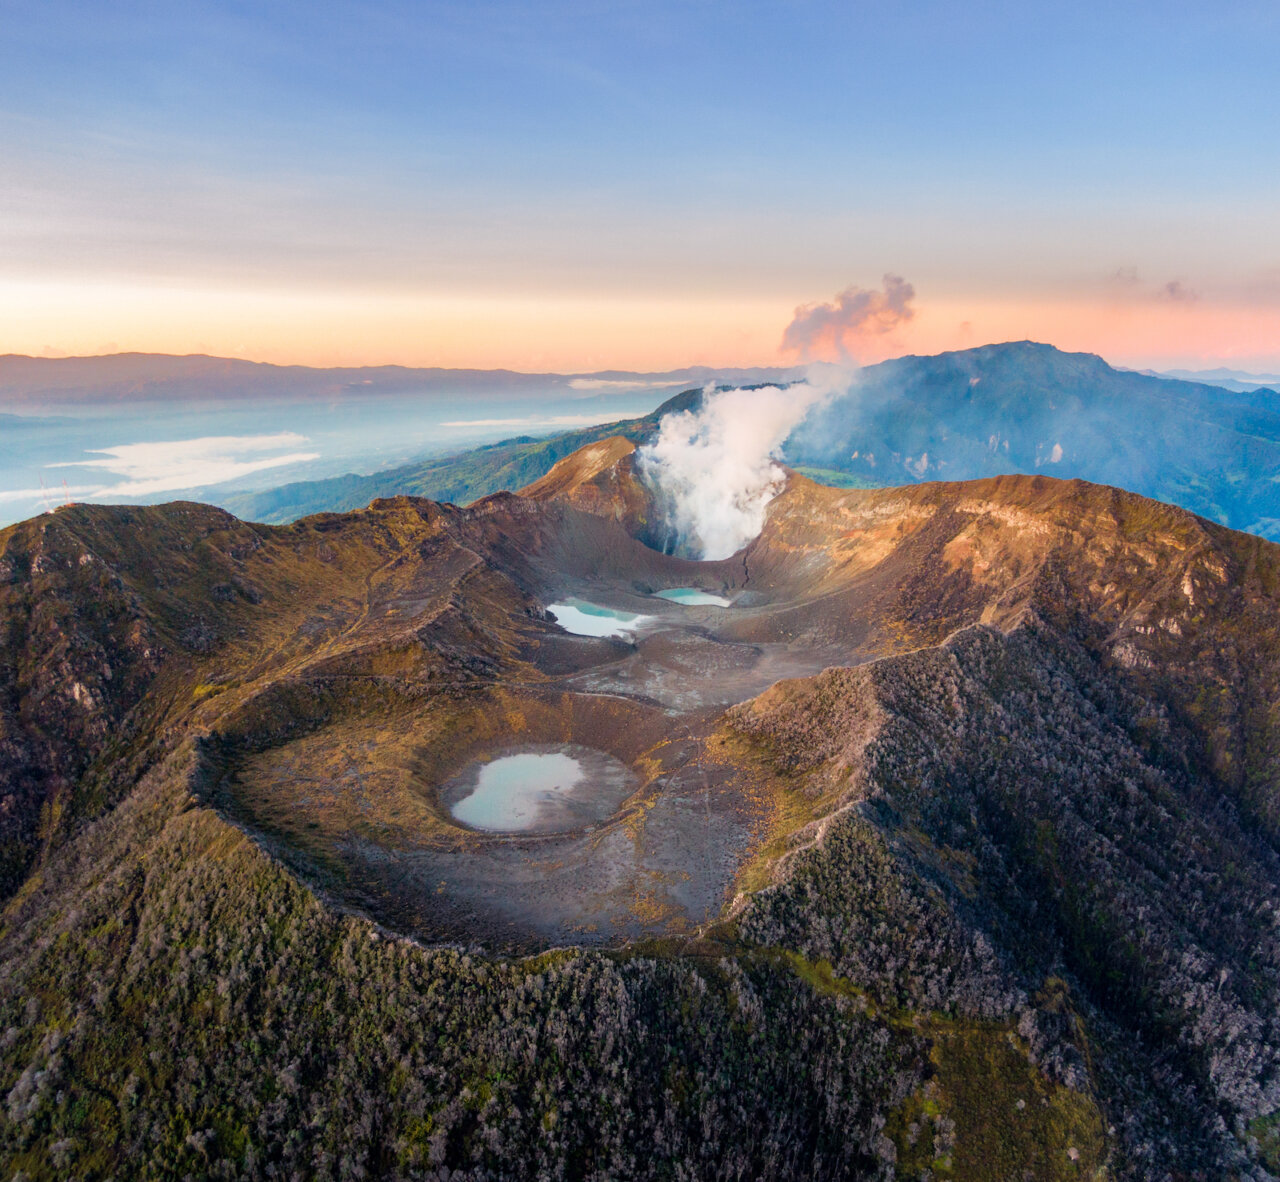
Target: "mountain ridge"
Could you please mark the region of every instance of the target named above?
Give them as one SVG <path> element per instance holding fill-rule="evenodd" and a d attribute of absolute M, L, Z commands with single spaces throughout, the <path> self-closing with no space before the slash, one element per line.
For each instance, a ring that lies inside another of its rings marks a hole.
<path fill-rule="evenodd" d="M 612 370 L 566 373 L 431 366 L 377 365 L 331 367 L 273 363 L 210 355 L 131 352 L 96 356 L 48 358 L 16 354 L 0 355 L 0 398 L 37 406 L 73 406 L 89 397 L 149 399 L 217 392 L 255 398 L 274 391 L 300 398 L 341 390 L 353 395 L 420 388 L 425 391 L 443 385 L 455 394 L 477 385 L 544 390 L 550 385 L 574 389 L 573 382 L 625 383 L 636 382 L 661 388 L 691 381 L 720 379 L 734 381 L 798 373 L 794 367 L 711 367 L 698 365 L 653 373 Z"/>

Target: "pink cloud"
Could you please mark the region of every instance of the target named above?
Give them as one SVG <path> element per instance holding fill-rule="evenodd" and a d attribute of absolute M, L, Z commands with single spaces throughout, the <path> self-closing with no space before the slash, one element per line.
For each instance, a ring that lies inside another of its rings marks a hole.
<path fill-rule="evenodd" d="M 855 363 L 865 360 L 868 347 L 883 341 L 899 327 L 912 319 L 915 313 L 911 303 L 915 296 L 914 288 L 900 276 L 886 274 L 883 279 L 883 290 L 848 287 L 830 302 L 807 304 L 797 308 L 793 319 L 784 332 L 781 347 L 782 352 L 801 361 L 824 361 L 840 363 Z"/>

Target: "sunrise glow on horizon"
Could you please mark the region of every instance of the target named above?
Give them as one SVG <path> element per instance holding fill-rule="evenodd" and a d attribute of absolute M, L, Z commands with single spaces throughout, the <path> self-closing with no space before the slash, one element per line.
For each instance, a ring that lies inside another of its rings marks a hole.
<path fill-rule="evenodd" d="M 797 361 L 779 348 L 782 330 L 795 310 L 784 301 L 702 301 L 602 299 L 529 300 L 332 293 L 247 292 L 0 284 L 0 322 L 4 322 L 4 352 L 56 357 L 138 352 L 214 355 L 282 365 L 327 366 L 399 365 L 416 367 L 499 368 L 529 372 L 664 371 L 690 366 L 780 366 Z M 1246 304 L 1166 307 L 1155 301 L 1095 303 L 920 300 L 912 321 L 882 338 L 864 342 L 855 359 L 865 365 L 907 353 L 932 353 L 1024 338 L 1053 344 L 1066 351 L 1098 353 L 1113 364 L 1139 368 L 1193 368 L 1220 365 L 1267 370 L 1278 365 L 1275 311 Z"/>
<path fill-rule="evenodd" d="M 900 275 L 914 290 L 910 316 L 849 346 L 856 362 L 1028 338 L 1135 367 L 1280 369 L 1280 164 L 1266 145 L 1280 117 L 1268 78 L 1277 46 L 1275 21 L 1264 4 L 1193 5 L 1196 19 L 1157 21 L 1107 5 L 965 6 L 929 3 L 898 13 L 822 4 L 741 9 L 723 5 L 514 5 L 282 5 L 257 16 L 220 6 L 175 9 L 62 1 L 9 5 L 0 53 L 0 140 L 8 174 L 0 192 L 0 352 L 58 356 L 129 352 L 201 353 L 316 366 L 393 364 L 572 372 L 786 364 L 798 358 L 780 346 L 796 310 Z"/>

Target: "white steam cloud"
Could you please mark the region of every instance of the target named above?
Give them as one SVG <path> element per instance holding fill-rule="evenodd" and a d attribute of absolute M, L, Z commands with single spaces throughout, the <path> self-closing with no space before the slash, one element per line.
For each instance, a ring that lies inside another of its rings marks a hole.
<path fill-rule="evenodd" d="M 850 386 L 853 375 L 846 367 L 812 366 L 806 380 L 785 387 L 769 386 L 753 389 L 705 390 L 700 409 L 664 416 L 656 439 L 638 450 L 638 471 L 655 493 L 669 531 L 669 542 L 675 552 L 710 561 L 730 557 L 760 533 L 768 504 L 782 489 L 787 477 L 774 456 L 812 407 Z"/>
<path fill-rule="evenodd" d="M 781 351 L 802 361 L 822 361 L 849 365 L 865 360 L 865 351 L 880 338 L 884 338 L 914 317 L 914 287 L 899 276 L 887 273 L 883 278 L 883 290 L 848 287 L 830 302 L 803 305 L 797 308 L 793 319 L 783 334 Z"/>

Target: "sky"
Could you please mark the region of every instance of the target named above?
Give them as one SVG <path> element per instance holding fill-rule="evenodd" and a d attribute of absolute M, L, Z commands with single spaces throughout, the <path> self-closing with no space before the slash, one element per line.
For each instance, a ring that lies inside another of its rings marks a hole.
<path fill-rule="evenodd" d="M 393 363 L 567 371 L 782 364 L 814 356 L 857 361 L 1030 337 L 1134 366 L 1276 370 L 1280 365 L 1280 10 L 1274 2 L 1018 3 L 593 2 L 155 3 L 0 0 L 0 353 L 198 352 L 313 365 Z M 831 320 L 874 305 L 875 316 L 830 331 Z"/>

